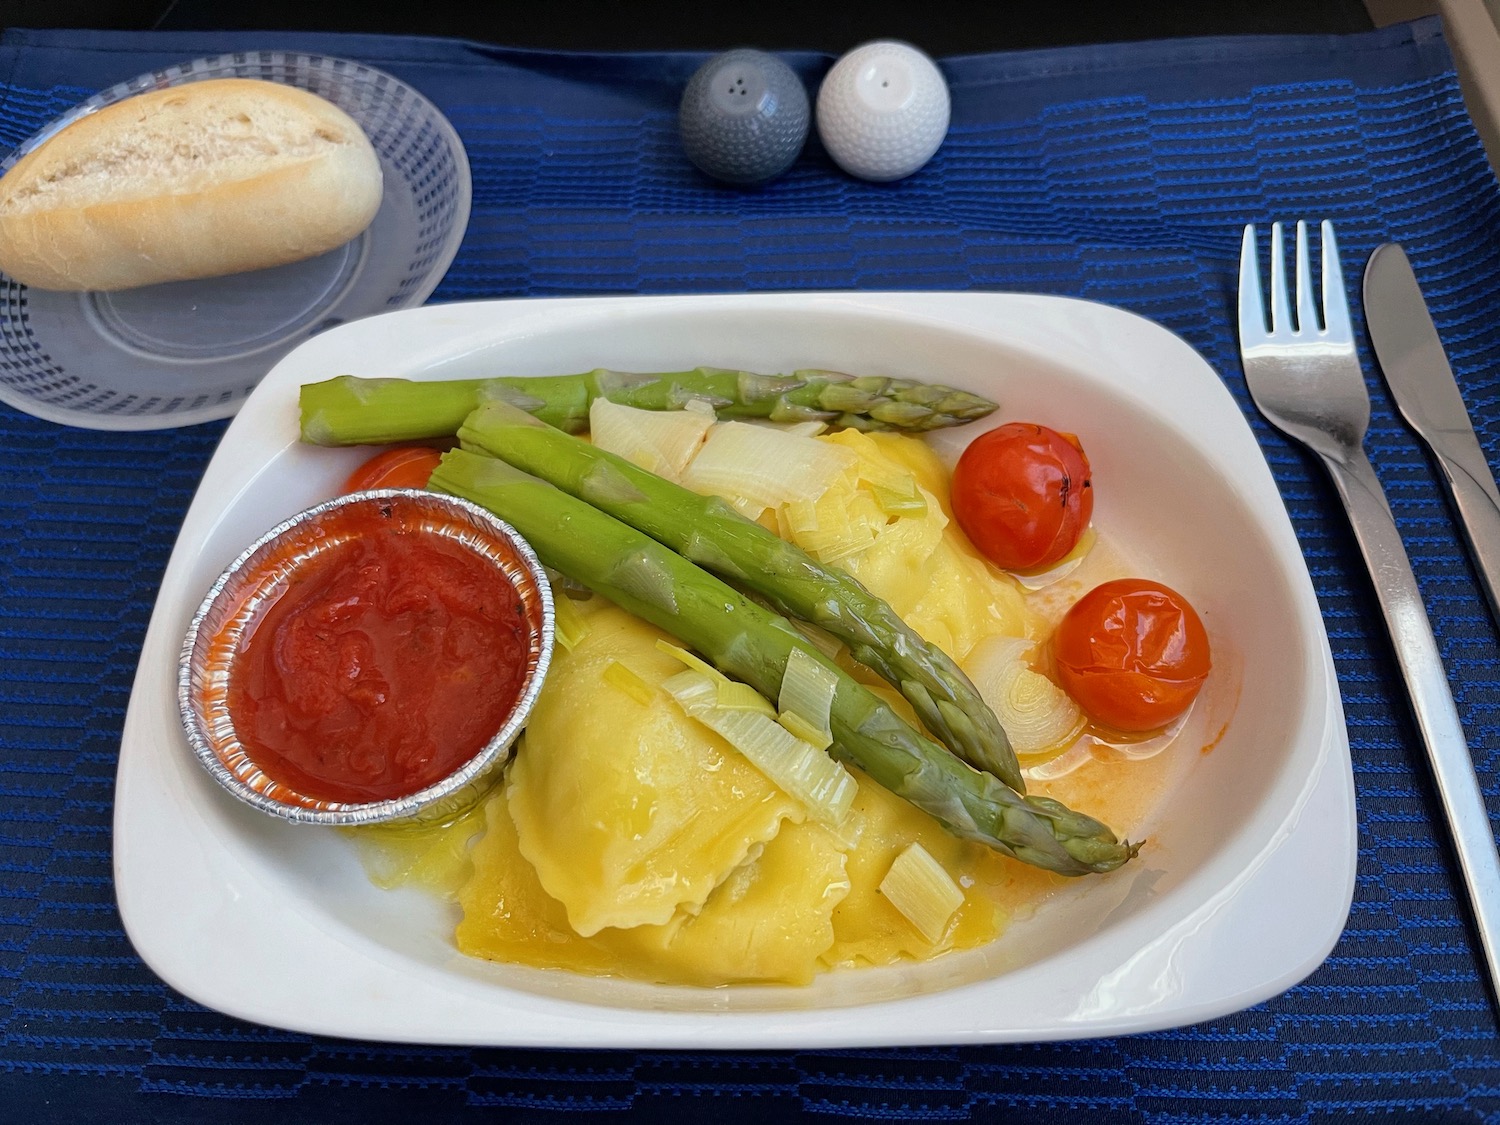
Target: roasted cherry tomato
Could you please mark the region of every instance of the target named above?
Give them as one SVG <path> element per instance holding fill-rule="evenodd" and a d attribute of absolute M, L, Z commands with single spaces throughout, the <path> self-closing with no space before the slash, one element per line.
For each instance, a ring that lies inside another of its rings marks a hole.
<path fill-rule="evenodd" d="M 1188 710 L 1211 668 L 1209 641 L 1200 617 L 1186 599 L 1166 586 L 1144 579 L 1122 579 L 1103 583 L 1080 598 L 1061 621 L 1050 643 L 1059 683 L 1097 724 L 1125 732 L 1144 732 L 1161 728 Z"/>
<path fill-rule="evenodd" d="M 345 493 L 380 488 L 425 488 L 442 455 L 442 451 L 426 446 L 398 446 L 384 451 L 362 464 L 346 481 L 343 489 Z"/>
<path fill-rule="evenodd" d="M 1090 521 L 1093 504 L 1090 465 L 1076 438 L 1033 423 L 1012 422 L 981 435 L 966 448 L 955 468 L 951 491 L 952 505 L 959 525 L 982 554 L 997 565 L 1009 570 L 1035 570 L 1056 564 L 1073 550 Z"/>

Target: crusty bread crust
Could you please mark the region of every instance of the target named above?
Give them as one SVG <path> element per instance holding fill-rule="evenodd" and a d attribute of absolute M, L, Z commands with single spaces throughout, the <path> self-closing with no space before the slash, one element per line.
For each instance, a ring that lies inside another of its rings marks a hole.
<path fill-rule="evenodd" d="M 267 268 L 324 253 L 354 238 L 370 224 L 381 202 L 382 178 L 378 156 L 357 123 L 336 106 L 302 89 L 251 79 L 217 79 L 149 92 L 112 105 L 77 121 L 22 159 L 0 181 L 0 270 L 32 287 L 69 290 L 111 290 Z"/>

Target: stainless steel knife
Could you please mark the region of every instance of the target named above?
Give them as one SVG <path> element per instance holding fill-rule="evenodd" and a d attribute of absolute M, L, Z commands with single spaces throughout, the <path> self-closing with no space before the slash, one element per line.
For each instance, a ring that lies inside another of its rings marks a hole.
<path fill-rule="evenodd" d="M 1364 272 L 1363 293 L 1367 327 L 1380 365 L 1400 411 L 1432 451 L 1443 473 L 1495 622 L 1500 621 L 1500 495 L 1407 256 L 1400 245 L 1388 242 L 1375 249 Z"/>

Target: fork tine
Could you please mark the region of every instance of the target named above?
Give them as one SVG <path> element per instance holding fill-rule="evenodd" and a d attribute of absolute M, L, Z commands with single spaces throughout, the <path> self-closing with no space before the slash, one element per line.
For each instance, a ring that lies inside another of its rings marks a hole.
<path fill-rule="evenodd" d="M 1322 258 L 1322 301 L 1327 334 L 1331 341 L 1342 343 L 1352 341 L 1352 330 L 1347 295 L 1342 274 L 1336 238 L 1332 221 L 1324 220 L 1321 224 Z"/>
<path fill-rule="evenodd" d="M 1255 226 L 1251 224 L 1244 227 L 1240 260 L 1238 308 L 1239 333 L 1242 346 L 1246 346 L 1266 336 L 1267 328 L 1258 260 Z"/>
<path fill-rule="evenodd" d="M 1271 237 L 1270 283 L 1271 287 L 1271 328 L 1273 333 L 1291 333 L 1296 329 L 1292 319 L 1289 299 L 1282 223 L 1278 222 L 1272 224 Z"/>
<path fill-rule="evenodd" d="M 1319 328 L 1318 302 L 1313 285 L 1306 222 L 1299 220 L 1296 225 L 1296 291 L 1298 332 L 1315 334 Z M 1323 249 L 1326 263 L 1328 249 L 1325 242 Z"/>

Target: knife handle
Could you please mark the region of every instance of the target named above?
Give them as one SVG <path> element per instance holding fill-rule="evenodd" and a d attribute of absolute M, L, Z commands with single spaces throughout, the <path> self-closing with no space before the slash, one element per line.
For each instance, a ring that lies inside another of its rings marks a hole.
<path fill-rule="evenodd" d="M 1323 457 L 1346 509 L 1368 569 L 1392 640 L 1449 828 L 1475 921 L 1492 992 L 1500 991 L 1500 853 L 1462 726 L 1414 573 L 1382 488 L 1362 448 L 1356 447 L 1340 458 Z"/>
<path fill-rule="evenodd" d="M 1500 499 L 1482 449 L 1470 435 L 1465 434 L 1461 449 L 1455 452 L 1432 448 L 1447 483 L 1472 560 L 1495 622 L 1500 625 L 1500 566 Z"/>

